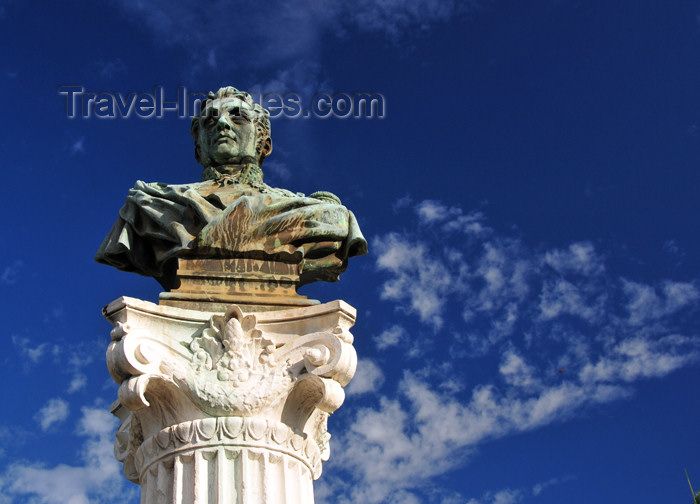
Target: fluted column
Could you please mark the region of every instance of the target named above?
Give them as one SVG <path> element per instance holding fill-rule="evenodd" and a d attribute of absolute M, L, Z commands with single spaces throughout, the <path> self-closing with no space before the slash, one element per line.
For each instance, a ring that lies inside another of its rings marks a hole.
<path fill-rule="evenodd" d="M 327 417 L 343 403 L 343 389 L 355 373 L 356 357 L 349 328 L 354 324 L 354 309 L 342 301 L 301 308 L 247 314 L 234 304 L 223 315 L 163 306 L 123 297 L 106 307 L 103 313 L 114 326 L 107 357 L 110 373 L 120 385 L 119 398 L 111 409 L 122 422 L 116 435 L 115 454 L 123 464 L 125 476 L 142 487 L 142 504 L 313 504 L 313 481 L 320 476 L 322 463 L 330 454 Z"/>

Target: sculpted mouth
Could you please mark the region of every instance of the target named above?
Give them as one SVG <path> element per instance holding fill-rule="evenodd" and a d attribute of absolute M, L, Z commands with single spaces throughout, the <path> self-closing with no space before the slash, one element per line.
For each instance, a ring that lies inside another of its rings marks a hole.
<path fill-rule="evenodd" d="M 235 137 L 228 135 L 219 135 L 219 136 L 215 138 L 214 143 L 216 144 L 221 143 L 227 141 L 235 141 Z"/>

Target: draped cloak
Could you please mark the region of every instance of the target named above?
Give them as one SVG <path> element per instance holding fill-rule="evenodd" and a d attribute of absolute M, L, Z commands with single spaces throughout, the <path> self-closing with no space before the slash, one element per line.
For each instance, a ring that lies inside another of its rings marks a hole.
<path fill-rule="evenodd" d="M 120 269 L 154 277 L 167 288 L 174 271 L 175 257 L 220 258 L 236 257 L 267 258 L 300 264 L 302 285 L 316 280 L 335 281 L 346 268 L 348 258 L 367 253 L 367 245 L 354 215 L 329 192 L 314 198 L 268 186 L 260 181 L 246 181 L 230 175 L 218 179 L 183 185 L 137 182 L 130 191 L 115 223 L 96 254 L 97 261 Z"/>

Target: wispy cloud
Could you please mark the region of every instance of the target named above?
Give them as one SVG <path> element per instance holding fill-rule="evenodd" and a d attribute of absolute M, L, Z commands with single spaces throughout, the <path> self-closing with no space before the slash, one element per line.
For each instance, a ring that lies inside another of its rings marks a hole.
<path fill-rule="evenodd" d="M 249 87 L 249 91 L 263 94 L 270 93 L 274 93 L 283 94 L 291 92 L 298 94 L 305 100 L 309 100 L 320 90 L 331 91 L 331 86 L 322 70 L 321 65 L 314 60 L 310 59 L 302 59 L 290 63 L 290 66 L 284 66 L 276 71 L 273 78 L 254 84 Z"/>
<path fill-rule="evenodd" d="M 438 224 L 444 231 L 461 231 L 467 235 L 480 235 L 493 231 L 489 227 L 485 225 L 485 215 L 480 211 L 472 211 L 465 214 L 461 208 L 453 206 L 449 207 L 441 202 L 433 200 L 424 200 L 416 205 L 415 210 L 421 224 L 432 225 Z"/>
<path fill-rule="evenodd" d="M 70 383 L 67 392 L 70 393 L 74 393 L 78 391 L 83 389 L 87 384 L 87 378 L 84 374 L 80 373 L 75 373 Z"/>
<path fill-rule="evenodd" d="M 0 425 L 0 458 L 10 455 L 9 453 L 22 446 L 31 435 L 29 431 L 17 426 Z M 1 498 L 0 502 L 3 502 Z"/>
<path fill-rule="evenodd" d="M 543 482 L 536 483 L 530 488 L 507 488 L 496 491 L 486 491 L 480 498 L 472 498 L 467 501 L 467 504 L 515 504 L 525 500 L 528 495 L 538 496 L 546 489 L 575 479 L 569 475 L 562 477 L 555 477 Z M 446 504 L 444 501 L 442 504 Z"/>
<path fill-rule="evenodd" d="M 537 496 L 541 494 L 545 489 L 571 481 L 575 479 L 573 476 L 567 475 L 569 476 L 558 477 L 552 478 L 546 481 L 538 483 L 532 486 L 532 495 Z"/>
<path fill-rule="evenodd" d="M 85 151 L 84 141 L 84 137 L 81 137 L 73 142 L 71 145 L 70 150 L 71 150 L 71 154 L 74 155 L 78 153 L 84 153 Z"/>
<path fill-rule="evenodd" d="M 15 260 L 12 264 L 5 267 L 0 275 L 0 283 L 8 285 L 12 285 L 16 283 L 19 274 L 24 265 L 23 260 Z"/>
<path fill-rule="evenodd" d="M 411 353 L 411 341 L 424 340 L 421 363 L 442 362 L 406 371 L 394 392 L 378 397 L 377 406 L 361 408 L 350 419 L 346 433 L 336 435 L 332 465 L 336 475 L 331 477 L 326 490 L 336 503 L 391 503 L 399 493 L 408 503 L 431 486 L 430 479 L 468 461 L 474 450 L 488 440 L 535 429 L 571 418 L 579 411 L 631 396 L 637 381 L 660 377 L 700 361 L 700 339 L 695 333 L 683 334 L 675 316 L 694 317 L 700 297 L 693 281 L 657 280 L 653 285 L 616 276 L 606 263 L 605 256 L 591 242 L 577 242 L 563 248 L 530 247 L 520 238 L 503 235 L 485 225 L 486 216 L 434 201 L 416 203 L 413 208 L 417 220 L 415 230 L 389 233 L 374 238 L 375 264 L 381 280 L 380 295 L 408 316 L 398 325 L 392 324 L 374 338 L 378 348 Z M 466 390 L 457 385 L 466 360 L 483 358 L 500 363 L 491 376 Z M 517 503 L 528 495 L 537 495 L 552 482 L 545 482 L 527 489 L 507 489 L 486 494 L 469 502 L 484 504 Z"/>
<path fill-rule="evenodd" d="M 16 2 L 16 0 L 0 0 L 0 20 L 3 20 L 7 18 L 8 10 L 12 7 L 13 7 Z"/>
<path fill-rule="evenodd" d="M 229 65 L 234 67 L 272 65 L 315 54 L 326 26 L 333 25 L 342 8 L 339 2 L 310 3 L 297 0 L 290 2 L 275 2 L 260 4 L 238 1 L 213 0 L 205 5 L 183 1 L 149 0 L 136 2 L 128 0 L 118 2 L 124 11 L 133 17 L 138 22 L 148 24 L 158 43 L 186 46 L 194 57 L 207 63 L 213 51 L 221 50 L 227 54 L 235 54 L 235 58 L 227 58 Z M 245 13 L 245 22 L 238 23 L 236 29 L 231 29 L 230 16 L 231 12 Z M 270 25 L 285 28 L 271 30 Z M 238 48 L 234 53 L 231 48 Z"/>
<path fill-rule="evenodd" d="M 463 2 L 436 0 L 395 0 L 391 1 L 365 0 L 350 5 L 340 1 L 310 2 L 295 0 L 284 2 L 278 0 L 258 5 L 241 1 L 214 0 L 204 5 L 184 1 L 146 0 L 139 1 L 121 0 L 120 5 L 128 13 L 147 23 L 161 43 L 206 47 L 208 52 L 214 47 L 233 47 L 249 40 L 245 47 L 250 54 L 241 57 L 292 58 L 307 55 L 320 49 L 320 37 L 328 33 L 345 36 L 345 28 L 353 27 L 365 31 L 381 33 L 394 40 L 416 27 L 426 30 L 433 24 L 449 21 L 454 16 L 467 14 L 479 8 L 483 2 L 474 0 Z M 245 13 L 246 23 L 239 23 L 236 30 L 230 30 L 230 12 Z M 270 30 L 269 26 L 284 26 L 285 29 Z"/>
<path fill-rule="evenodd" d="M 473 498 L 466 502 L 468 504 L 515 504 L 521 501 L 523 497 L 523 492 L 520 490 L 505 489 L 494 492 L 487 492 L 480 498 L 478 500 Z"/>
<path fill-rule="evenodd" d="M 629 313 L 629 324 L 638 326 L 650 321 L 654 321 L 672 314 L 692 303 L 696 302 L 700 297 L 700 293 L 693 283 L 683 282 L 663 281 L 658 288 L 627 280 L 622 278 L 623 289 L 628 298 L 627 309 Z"/>
<path fill-rule="evenodd" d="M 373 361 L 369 359 L 360 359 L 355 377 L 350 383 L 346 390 L 347 395 L 358 395 L 373 392 L 378 392 L 384 381 L 384 377 L 383 373 L 377 364 Z"/>
<path fill-rule="evenodd" d="M 285 90 L 301 93 L 300 89 L 288 89 L 288 84 L 313 83 L 317 85 L 321 82 L 305 73 L 294 75 L 299 62 L 305 67 L 316 65 L 324 47 L 324 40 L 330 37 L 343 39 L 349 29 L 381 34 L 391 41 L 398 42 L 417 29 L 425 31 L 456 16 L 462 16 L 479 8 L 482 2 L 475 0 L 462 1 L 426 0 L 366 0 L 350 3 L 335 0 L 320 2 L 297 0 L 258 3 L 239 0 L 213 0 L 203 4 L 181 0 L 120 0 L 116 2 L 124 12 L 138 24 L 148 26 L 158 44 L 182 46 L 189 52 L 193 69 L 216 66 L 225 70 L 273 68 L 282 69 L 275 80 L 284 84 Z M 231 12 L 244 21 L 237 23 L 235 29 L 231 29 Z M 227 57 L 216 57 L 223 54 Z"/>
<path fill-rule="evenodd" d="M 136 488 L 127 484 L 121 473 L 120 467 L 113 454 L 113 435 L 117 421 L 104 409 L 106 408 L 82 408 L 82 416 L 76 433 L 85 439 L 78 455 L 82 465 L 72 466 L 63 464 L 53 467 L 47 467 L 40 463 L 17 463 L 10 465 L 0 477 L 0 489 L 2 494 L 8 498 L 17 498 L 16 502 L 34 502 L 44 504 L 86 504 L 93 502 L 112 504 L 127 502 L 136 496 Z"/>
<path fill-rule="evenodd" d="M 60 339 L 49 342 L 35 342 L 28 337 L 15 334 L 11 336 L 11 340 L 18 354 L 24 359 L 22 363 L 27 371 L 41 362 L 45 362 L 44 366 L 49 365 L 55 366 L 57 373 L 68 375 L 69 381 L 66 389 L 67 393 L 75 393 L 85 388 L 88 382 L 84 370 L 88 366 L 104 353 L 102 342 L 98 340 L 67 344 Z M 62 306 L 49 311 L 51 317 L 58 318 L 62 317 Z M 44 320 L 48 323 L 53 322 L 50 318 Z"/>
<path fill-rule="evenodd" d="M 671 239 L 666 241 L 663 246 L 663 250 L 669 253 L 669 254 L 681 257 L 685 255 L 678 244 L 675 240 Z"/>
<path fill-rule="evenodd" d="M 26 357 L 30 362 L 34 364 L 38 363 L 47 352 L 51 350 L 51 347 L 48 343 L 44 342 L 37 345 L 33 345 L 29 338 L 16 335 L 12 335 L 11 339 L 13 344 L 20 354 Z"/>
<path fill-rule="evenodd" d="M 623 369 L 617 374 L 593 374 L 584 372 L 580 377 L 555 383 L 550 380 L 544 383 L 531 380 L 535 371 L 530 364 L 521 362 L 514 368 L 525 366 L 527 378 L 514 380 L 512 361 L 503 363 L 501 369 L 506 375 L 503 385 L 482 384 L 474 388 L 468 401 L 462 402 L 450 394 L 436 391 L 429 380 L 422 379 L 410 372 L 400 381 L 397 398 L 381 397 L 379 408 L 361 408 L 352 419 L 350 431 L 336 437 L 332 462 L 335 474 L 351 474 L 344 483 L 339 480 L 332 481 L 335 496 L 344 495 L 337 502 L 358 503 L 383 503 L 395 492 L 430 488 L 430 478 L 453 469 L 469 455 L 475 447 L 490 439 L 530 430 L 555 422 L 565 421 L 582 408 L 627 397 L 631 391 L 625 384 L 619 384 L 619 379 L 628 382 L 647 376 L 662 376 L 698 358 L 696 349 L 694 357 L 682 357 L 666 343 L 663 347 L 640 352 L 619 352 L 614 362 Z M 591 367 L 609 369 L 607 357 L 602 357 Z M 655 370 L 648 374 L 647 365 Z M 373 464 L 365 464 L 369 457 Z"/>
<path fill-rule="evenodd" d="M 386 300 L 397 301 L 397 308 L 418 315 L 423 322 L 429 322 L 439 328 L 443 322 L 442 315 L 444 304 L 450 295 L 464 290 L 462 276 L 466 271 L 459 271 L 458 263 L 462 259 L 459 254 L 447 257 L 447 262 L 437 259 L 430 253 L 426 244 L 409 240 L 403 235 L 391 233 L 386 236 L 375 238 L 372 242 L 376 255 L 376 265 L 379 271 L 387 272 L 390 277 L 382 286 L 381 297 Z M 456 269 L 458 274 L 454 274 Z"/>
<path fill-rule="evenodd" d="M 94 63 L 95 67 L 98 69 L 100 76 L 106 79 L 111 79 L 117 74 L 126 72 L 128 68 L 124 61 L 119 58 L 116 58 L 112 60 L 102 61 L 98 61 Z"/>
<path fill-rule="evenodd" d="M 599 328 L 601 333 L 614 332 L 617 338 L 634 333 L 642 324 L 657 323 L 658 334 L 671 329 L 664 324 L 671 316 L 696 304 L 700 299 L 700 292 L 693 281 L 660 280 L 652 285 L 616 276 L 606 269 L 605 257 L 590 241 L 575 242 L 564 248 L 545 249 L 528 247 L 520 238 L 499 234 L 485 224 L 486 218 L 482 212 L 466 212 L 458 207 L 450 207 L 438 201 L 426 200 L 414 205 L 418 226 L 413 232 L 391 233 L 375 237 L 373 241 L 376 268 L 385 277 L 380 287 L 382 299 L 394 302 L 397 310 L 418 316 L 421 322 L 436 329 L 441 329 L 446 312 L 459 310 L 465 323 L 458 331 L 469 340 L 470 353 L 483 353 L 516 333 L 530 338 L 565 333 L 573 334 L 580 332 L 582 322 L 589 329 Z M 399 343 L 397 328 L 388 328 L 375 339 L 380 348 Z M 440 230 L 439 240 L 435 238 L 434 230 Z"/>
<path fill-rule="evenodd" d="M 63 422 L 68 418 L 69 412 L 69 406 L 67 402 L 60 398 L 52 398 L 38 411 L 34 418 L 38 421 L 41 427 L 42 431 L 47 431 L 52 425 Z"/>
<path fill-rule="evenodd" d="M 382 350 L 402 344 L 406 343 L 408 335 L 405 329 L 396 323 L 379 334 L 378 336 L 374 337 L 374 340 L 378 350 Z"/>
<path fill-rule="evenodd" d="M 276 179 L 283 181 L 289 180 L 291 176 L 291 171 L 287 164 L 279 161 L 273 160 L 274 161 L 269 161 L 264 164 L 264 168 L 266 175 L 271 175 L 273 180 Z"/>

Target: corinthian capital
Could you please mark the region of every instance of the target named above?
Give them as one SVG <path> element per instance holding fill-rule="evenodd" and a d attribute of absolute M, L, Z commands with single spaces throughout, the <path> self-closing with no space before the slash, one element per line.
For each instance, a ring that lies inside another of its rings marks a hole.
<path fill-rule="evenodd" d="M 130 298 L 121 298 L 106 307 L 103 312 L 114 326 L 107 355 L 108 368 L 113 378 L 120 384 L 118 401 L 112 409 L 123 421 L 117 436 L 116 451 L 128 477 L 138 482 L 159 458 L 157 449 L 187 450 L 188 443 L 202 447 L 211 446 L 264 446 L 273 452 L 294 454 L 315 479 L 320 475 L 320 462 L 327 459 L 329 450 L 326 420 L 344 401 L 344 388 L 353 376 L 357 361 L 349 330 L 355 320 L 355 310 L 342 301 L 307 307 L 245 314 L 236 304 L 219 314 L 161 306 Z"/>

